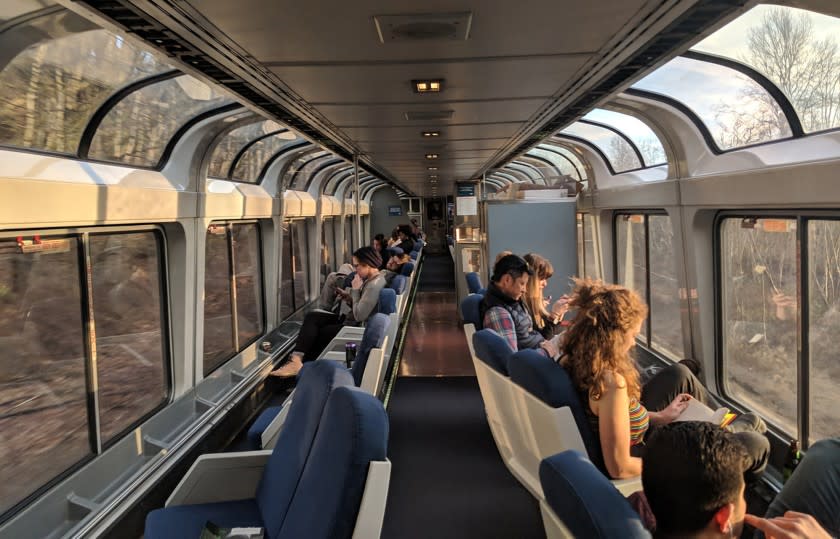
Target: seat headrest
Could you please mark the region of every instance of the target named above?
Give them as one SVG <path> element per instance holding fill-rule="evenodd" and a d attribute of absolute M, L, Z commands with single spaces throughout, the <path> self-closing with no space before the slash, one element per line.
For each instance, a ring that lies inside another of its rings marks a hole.
<path fill-rule="evenodd" d="M 387 329 L 390 323 L 390 318 L 387 314 L 377 313 L 368 318 L 366 322 L 362 340 L 351 370 L 353 377 L 356 386 L 360 386 L 368 358 L 372 349 L 377 348 L 381 348 Z"/>
<path fill-rule="evenodd" d="M 389 287 L 394 290 L 397 295 L 399 295 L 403 293 L 406 287 L 407 279 L 404 275 L 400 274 L 393 277 Z"/>
<path fill-rule="evenodd" d="M 478 293 L 481 288 L 481 283 L 480 278 L 477 272 L 470 272 L 465 274 L 468 290 L 470 294 L 474 294 Z"/>
<path fill-rule="evenodd" d="M 319 428 L 328 399 L 335 388 L 354 386 L 353 376 L 340 362 L 326 361 L 314 361 L 304 365 L 299 374 L 294 398 L 272 454 L 266 464 L 262 478 L 257 489 L 256 498 L 268 537 L 276 537 L 287 515 L 298 481 L 301 477 Z"/>
<path fill-rule="evenodd" d="M 600 442 L 591 429 L 577 391 L 567 371 L 555 361 L 534 350 L 522 350 L 512 355 L 508 361 L 508 371 L 512 381 L 552 408 L 569 407 L 591 460 L 599 470 L 606 473 Z"/>
<path fill-rule="evenodd" d="M 577 451 L 570 450 L 548 457 L 541 462 L 539 470 L 540 482 L 548 504 L 574 537 L 582 537 L 604 539 L 622 538 L 637 539 L 650 539 L 651 535 L 644 527 L 639 516 L 624 497 L 601 472 L 596 469 L 588 459 Z"/>
<path fill-rule="evenodd" d="M 401 271 L 401 275 L 408 277 L 412 275 L 415 265 L 413 262 L 406 262 L 402 267 Z"/>
<path fill-rule="evenodd" d="M 311 539 L 350 538 L 353 533 L 366 483 L 369 466 L 372 461 L 385 461 L 388 441 L 388 419 L 381 401 L 357 388 L 342 387 L 333 391 L 326 406 L 319 430 L 284 523 L 279 533 L 266 536 L 287 539 L 304 537 Z"/>
<path fill-rule="evenodd" d="M 387 315 L 396 312 L 396 291 L 390 288 L 382 288 L 380 293 L 377 312 L 382 313 Z"/>
<path fill-rule="evenodd" d="M 505 339 L 498 335 L 494 330 L 488 329 L 483 329 L 473 334 L 473 344 L 476 356 L 482 361 L 498 372 L 506 376 L 508 375 L 507 365 L 509 357 L 514 353 Z"/>
<path fill-rule="evenodd" d="M 463 320 L 468 323 L 472 323 L 475 327 L 477 331 L 481 329 L 483 325 L 480 313 L 480 305 L 484 295 L 474 294 L 468 296 L 461 301 L 461 312 Z"/>

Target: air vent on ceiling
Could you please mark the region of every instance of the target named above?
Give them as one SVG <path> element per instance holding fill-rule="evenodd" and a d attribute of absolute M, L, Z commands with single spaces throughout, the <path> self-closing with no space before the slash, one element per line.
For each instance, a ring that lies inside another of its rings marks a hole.
<path fill-rule="evenodd" d="M 442 120 L 451 119 L 454 113 L 454 110 L 439 110 L 435 111 L 409 111 L 404 113 L 404 117 L 409 121 L 416 120 Z"/>
<path fill-rule="evenodd" d="M 462 12 L 458 13 L 438 13 L 391 15 L 380 15 L 374 16 L 374 20 L 379 39 L 382 43 L 439 39 L 446 40 L 466 40 L 469 36 L 472 16 L 472 12 Z"/>

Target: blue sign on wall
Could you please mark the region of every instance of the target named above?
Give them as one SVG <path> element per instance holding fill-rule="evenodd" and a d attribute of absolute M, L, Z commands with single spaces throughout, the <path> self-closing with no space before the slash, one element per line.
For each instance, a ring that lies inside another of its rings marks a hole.
<path fill-rule="evenodd" d="M 388 215 L 391 216 L 402 216 L 403 214 L 402 210 L 402 206 L 398 205 L 394 206 L 389 206 L 388 209 Z"/>

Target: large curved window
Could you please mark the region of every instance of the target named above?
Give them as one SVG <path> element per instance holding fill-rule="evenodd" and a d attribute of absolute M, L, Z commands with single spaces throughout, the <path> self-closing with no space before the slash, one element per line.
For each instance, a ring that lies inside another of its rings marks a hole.
<path fill-rule="evenodd" d="M 160 60 L 149 52 L 135 47 L 121 36 L 95 27 L 92 23 L 69 11 L 59 10 L 0 31 L 0 144 L 67 154 L 76 154 L 86 125 L 97 109 L 117 90 L 131 83 L 172 69 L 170 65 Z M 12 8 L 13 4 L 0 9 L 0 19 Z"/>
<path fill-rule="evenodd" d="M 108 112 L 93 137 L 88 158 L 142 167 L 155 167 L 160 162 L 167 144 L 180 127 L 196 116 L 226 104 L 232 103 L 231 99 L 202 82 L 186 74 L 145 86 L 129 95 Z"/>
<path fill-rule="evenodd" d="M 840 36 L 840 19 L 799 9 L 781 6 L 761 5 L 752 9 L 696 45 L 691 49 L 724 57 L 748 65 L 766 77 L 784 93 L 794 108 L 806 133 L 840 127 L 840 86 L 837 75 L 840 70 L 840 43 L 836 36 Z"/>
<path fill-rule="evenodd" d="M 707 62 L 681 57 L 672 60 L 635 84 L 633 88 L 654 92 L 676 99 L 692 110 L 704 123 L 718 148 L 726 150 L 748 145 L 770 141 L 791 136 L 791 130 L 781 108 L 765 89 L 751 78 L 733 69 Z"/>
<path fill-rule="evenodd" d="M 633 143 L 643 158 L 644 166 L 649 167 L 667 163 L 664 149 L 659 139 L 650 127 L 634 116 L 604 109 L 594 109 L 583 117 L 583 119 L 607 125 L 619 131 Z"/>
<path fill-rule="evenodd" d="M 218 178 L 227 178 L 231 167 L 236 157 L 245 147 L 249 142 L 273 132 L 282 131 L 284 127 L 273 121 L 258 121 L 231 130 L 216 146 L 212 154 L 208 171 L 208 176 Z"/>
<path fill-rule="evenodd" d="M 598 148 L 608 160 L 614 172 L 618 173 L 630 170 L 641 168 L 642 164 L 632 146 L 621 136 L 607 128 L 595 125 L 579 122 L 575 122 L 560 133 L 574 136 L 589 142 Z"/>
<path fill-rule="evenodd" d="M 287 169 L 283 179 L 283 184 L 291 189 L 304 191 L 308 174 L 311 168 L 307 169 L 304 168 L 319 159 L 329 156 L 331 152 L 316 149 L 312 149 L 295 159 Z"/>
<path fill-rule="evenodd" d="M 285 131 L 260 140 L 248 147 L 244 154 L 242 154 L 234 166 L 235 167 L 231 175 L 231 179 L 244 182 L 255 183 L 259 180 L 263 169 L 266 163 L 287 144 L 297 138 L 295 134 L 289 131 Z"/>
<path fill-rule="evenodd" d="M 587 177 L 586 169 L 579 157 L 565 147 L 560 145 L 552 144 L 546 141 L 531 150 L 530 152 L 544 157 L 548 159 L 555 159 L 560 156 L 558 164 L 563 172 L 581 181 L 586 181 Z"/>

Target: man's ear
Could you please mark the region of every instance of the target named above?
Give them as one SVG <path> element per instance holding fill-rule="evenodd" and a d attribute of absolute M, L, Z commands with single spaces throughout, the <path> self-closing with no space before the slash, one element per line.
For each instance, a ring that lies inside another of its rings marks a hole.
<path fill-rule="evenodd" d="M 712 524 L 715 531 L 727 534 L 731 532 L 731 525 L 732 527 L 731 519 L 734 512 L 734 504 L 730 503 L 721 507 L 714 515 L 712 519 Z"/>

